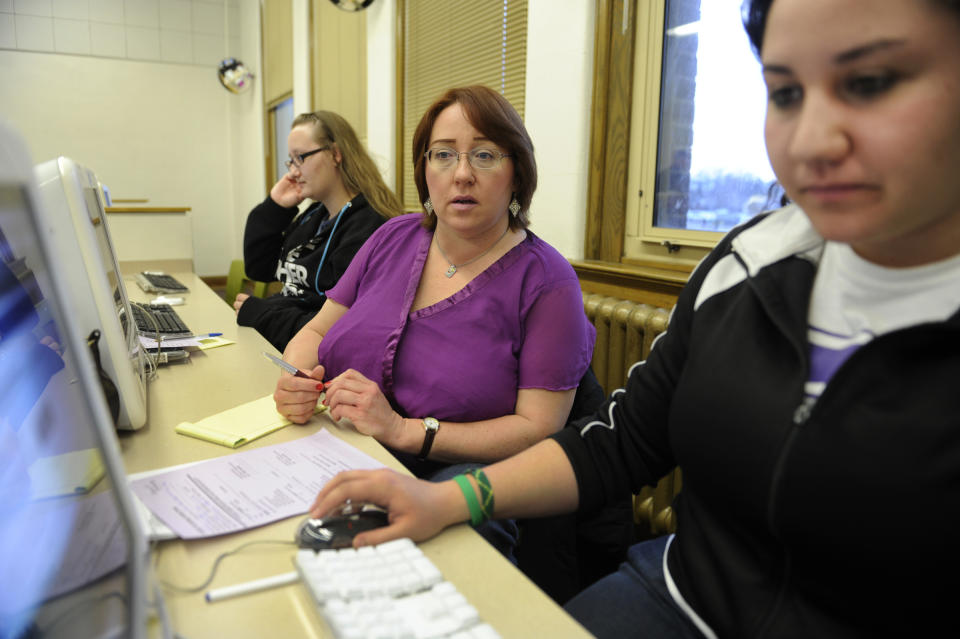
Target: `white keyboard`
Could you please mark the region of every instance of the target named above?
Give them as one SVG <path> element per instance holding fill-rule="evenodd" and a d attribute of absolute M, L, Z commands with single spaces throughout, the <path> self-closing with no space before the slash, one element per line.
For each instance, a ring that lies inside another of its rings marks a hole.
<path fill-rule="evenodd" d="M 492 639 L 500 637 L 493 628 L 481 620 L 476 610 L 452 583 L 446 581 L 436 567 L 410 539 L 400 539 L 374 546 L 321 551 L 299 550 L 295 560 L 296 569 L 338 639 L 425 639 L 444 638 L 469 639 Z"/>

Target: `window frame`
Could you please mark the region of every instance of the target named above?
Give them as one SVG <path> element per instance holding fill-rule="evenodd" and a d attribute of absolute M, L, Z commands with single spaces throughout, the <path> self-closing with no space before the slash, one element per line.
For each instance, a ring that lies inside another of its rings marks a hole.
<path fill-rule="evenodd" d="M 266 121 L 265 132 L 267 139 L 265 147 L 265 168 L 266 188 L 268 193 L 284 174 L 277 174 L 278 160 L 274 153 L 279 141 L 277 127 L 277 109 L 288 100 L 294 99 L 291 91 L 265 104 L 265 117 Z"/>
<path fill-rule="evenodd" d="M 650 267 L 689 272 L 723 236 L 723 232 L 654 227 L 654 203 L 659 127 L 662 57 L 664 34 L 665 0 L 625 0 L 596 0 L 597 17 L 595 39 L 593 117 L 587 218 L 584 249 L 585 260 L 639 267 Z M 646 42 L 647 46 L 636 46 L 635 42 Z"/>

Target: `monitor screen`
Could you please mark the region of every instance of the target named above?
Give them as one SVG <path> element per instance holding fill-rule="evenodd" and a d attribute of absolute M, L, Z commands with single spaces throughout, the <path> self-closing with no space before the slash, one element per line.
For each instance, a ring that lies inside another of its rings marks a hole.
<path fill-rule="evenodd" d="M 103 208 L 97 178 L 91 170 L 64 156 L 36 165 L 35 172 L 41 199 L 41 223 L 53 244 L 59 270 L 70 282 L 72 317 L 88 331 L 98 329 L 101 334 L 99 346 L 100 362 L 106 374 L 105 386 L 108 396 L 116 410 L 116 426 L 122 429 L 137 429 L 146 423 L 146 392 L 147 374 L 146 357 L 140 345 L 135 323 L 127 321 L 131 315 L 130 304 L 120 271 Z"/>
<path fill-rule="evenodd" d="M 64 268 L 77 267 L 63 262 L 40 222 L 32 169 L 20 138 L 0 122 L 0 571 L 5 585 L 0 590 L 0 637 L 108 637 L 145 636 L 148 546 L 133 507 L 108 406 L 91 350 L 97 331 L 74 321 L 73 280 L 64 276 Z"/>

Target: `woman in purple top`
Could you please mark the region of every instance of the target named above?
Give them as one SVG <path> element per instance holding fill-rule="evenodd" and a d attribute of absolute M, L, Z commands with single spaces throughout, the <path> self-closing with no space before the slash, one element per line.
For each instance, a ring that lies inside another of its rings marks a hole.
<path fill-rule="evenodd" d="M 278 411 L 298 424 L 310 418 L 322 387 L 333 419 L 348 418 L 360 432 L 376 437 L 421 477 L 448 477 L 463 469 L 463 462 L 476 466 L 508 457 L 558 431 L 566 421 L 578 383 L 589 366 L 596 333 L 584 315 L 579 283 L 570 264 L 554 249 L 528 231 L 528 209 L 536 184 L 536 168 L 531 141 L 518 114 L 502 96 L 484 86 L 451 89 L 428 109 L 414 135 L 415 178 L 425 215 L 401 216 L 383 225 L 362 247 L 318 314 L 288 344 L 283 358 L 311 374 L 312 381 L 283 374 L 275 392 Z"/>

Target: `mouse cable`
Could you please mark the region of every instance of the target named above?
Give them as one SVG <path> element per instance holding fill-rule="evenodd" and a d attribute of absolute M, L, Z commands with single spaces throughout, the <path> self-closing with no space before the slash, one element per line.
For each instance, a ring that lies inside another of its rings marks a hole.
<path fill-rule="evenodd" d="M 292 540 L 288 541 L 284 540 L 257 540 L 245 543 L 232 550 L 227 551 L 217 556 L 206 579 L 202 584 L 192 587 L 179 586 L 163 580 L 159 580 L 160 585 L 165 589 L 185 594 L 199 592 L 206 589 L 214 579 L 217 570 L 222 560 L 232 555 L 237 554 L 250 547 L 255 545 L 268 544 L 291 545 L 296 546 L 296 542 Z"/>

